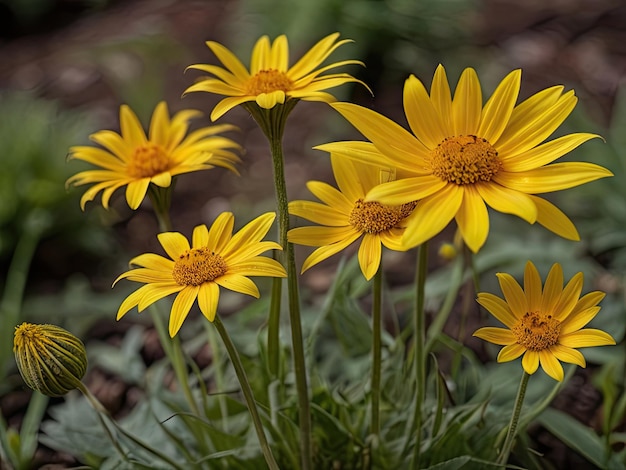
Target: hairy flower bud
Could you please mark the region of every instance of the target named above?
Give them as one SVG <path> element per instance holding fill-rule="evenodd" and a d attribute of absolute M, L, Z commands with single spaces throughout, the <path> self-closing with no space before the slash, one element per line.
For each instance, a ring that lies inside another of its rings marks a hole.
<path fill-rule="evenodd" d="M 13 350 L 19 371 L 23 379 L 29 387 L 48 396 L 60 396 L 80 386 L 80 382 L 86 371 L 87 363 L 86 350 L 81 340 L 66 330 L 55 325 L 45 324 L 40 325 L 28 323 L 23 323 L 15 329 Z"/>

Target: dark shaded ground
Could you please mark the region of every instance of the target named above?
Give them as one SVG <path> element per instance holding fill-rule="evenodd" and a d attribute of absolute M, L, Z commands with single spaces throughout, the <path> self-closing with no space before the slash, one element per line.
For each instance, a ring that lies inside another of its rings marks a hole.
<path fill-rule="evenodd" d="M 58 0 L 52 10 L 38 21 L 20 26 L 0 9 L 2 40 L 0 47 L 0 89 L 34 90 L 38 96 L 59 100 L 65 107 L 87 109 L 102 117 L 102 128 L 116 128 L 119 105 L 125 101 L 123 89 L 159 73 L 162 94 L 146 97 L 145 109 L 149 111 L 159 98 L 167 100 L 172 111 L 184 108 L 210 110 L 219 98 L 195 94 L 180 100 L 180 95 L 197 75 L 181 73 L 190 63 L 214 61 L 203 41 L 213 39 L 228 44 L 234 42 L 229 21 L 238 19 L 237 2 L 180 0 L 176 1 L 114 1 L 101 11 L 88 10 L 79 2 Z M 523 96 L 553 84 L 562 83 L 575 88 L 583 106 L 602 124 L 609 124 L 617 88 L 626 75 L 626 4 L 618 0 L 527 1 L 491 0 L 483 3 L 475 19 L 474 43 L 497 55 L 512 68 L 524 68 Z M 242 133 L 231 136 L 247 149 L 239 178 L 220 170 L 185 176 L 172 210 L 174 226 L 186 234 L 200 221 L 208 221 L 227 208 L 246 218 L 272 208 L 273 198 L 271 167 L 265 141 L 250 118 L 238 108 L 221 120 L 239 125 Z M 303 184 L 310 179 L 329 180 L 327 161 L 311 150 L 312 145 L 326 141 L 324 135 L 334 122 L 326 106 L 312 105 L 298 106 L 290 119 L 285 147 L 290 198 L 308 197 Z M 120 198 L 113 205 L 118 218 L 114 229 L 131 254 L 156 249 L 156 225 L 148 207 L 141 209 L 132 217 Z M 581 371 L 558 399 L 556 405 L 594 427 L 601 402 L 599 394 L 589 383 L 589 371 Z M 114 412 L 134 403 L 125 384 L 94 369 L 88 379 L 90 389 Z M 587 468 L 584 462 L 553 439 L 548 433 L 537 430 L 535 437 L 558 468 Z M 401 84 L 382 84 L 390 89 L 376 90 L 376 110 L 392 116 L 401 116 Z M 0 408 L 10 424 L 17 425 L 28 399 L 28 393 L 16 392 L 0 398 Z M 135 44 L 168 37 L 167 60 L 154 68 L 153 61 L 161 52 L 148 52 L 149 59 L 137 57 Z M 303 278 L 313 292 L 325 291 L 335 267 L 327 262 Z M 119 342 L 125 326 L 109 322 L 92 328 L 93 337 Z M 57 257 L 45 252 L 55 247 L 43 244 L 33 275 L 45 279 Z M 73 463 L 70 458 L 41 449 L 40 463 L 57 462 L 57 469 Z M 160 356 L 157 337 L 147 338 L 144 354 L 148 363 Z M 397 285 L 408 281 L 401 258 L 389 276 Z M 110 279 L 94 279 L 94 285 L 109 287 Z M 209 361 L 209 357 L 198 357 L 199 362 Z"/>

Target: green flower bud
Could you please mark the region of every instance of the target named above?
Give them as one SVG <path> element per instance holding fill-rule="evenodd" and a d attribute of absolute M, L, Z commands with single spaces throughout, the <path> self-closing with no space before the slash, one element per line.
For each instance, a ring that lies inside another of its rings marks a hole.
<path fill-rule="evenodd" d="M 23 323 L 15 329 L 13 350 L 19 371 L 23 379 L 29 387 L 48 396 L 61 396 L 69 391 L 82 386 L 81 380 L 86 371 L 87 363 L 86 350 L 81 340 L 63 328 L 48 324 L 39 325 L 28 323 Z"/>

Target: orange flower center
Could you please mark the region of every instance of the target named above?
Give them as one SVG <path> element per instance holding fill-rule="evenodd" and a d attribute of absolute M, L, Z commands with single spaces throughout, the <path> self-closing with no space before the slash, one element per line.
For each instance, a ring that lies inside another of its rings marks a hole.
<path fill-rule="evenodd" d="M 228 268 L 223 258 L 218 254 L 206 248 L 195 248 L 186 251 L 176 259 L 172 275 L 174 279 L 179 285 L 192 286 L 196 286 L 212 281 L 221 276 L 227 273 Z"/>
<path fill-rule="evenodd" d="M 523 346 L 528 350 L 535 351 L 545 350 L 558 343 L 561 327 L 561 323 L 549 314 L 544 314 L 540 312 L 529 312 L 524 314 L 511 329 L 517 339 L 517 343 Z"/>
<path fill-rule="evenodd" d="M 396 226 L 404 219 L 409 216 L 417 204 L 417 202 L 411 202 L 398 206 L 387 206 L 375 201 L 365 202 L 359 198 L 355 203 L 348 220 L 350 224 L 360 231 L 368 233 L 375 234 L 388 230 Z"/>
<path fill-rule="evenodd" d="M 445 181 L 459 185 L 470 184 L 478 182 L 489 182 L 502 166 L 497 150 L 485 139 L 471 135 L 463 135 L 444 139 L 436 148 L 431 151 L 431 163 L 433 174 Z"/>
<path fill-rule="evenodd" d="M 155 176 L 169 169 L 170 161 L 169 156 L 162 146 L 149 142 L 144 145 L 136 147 L 127 164 L 127 171 L 130 176 L 136 178 L 142 178 Z"/>
<path fill-rule="evenodd" d="M 273 69 L 266 70 L 262 70 L 250 78 L 247 84 L 246 93 L 250 95 L 257 95 L 265 93 L 270 93 L 276 91 L 282 91 L 286 92 L 292 89 L 293 83 L 286 73 Z"/>

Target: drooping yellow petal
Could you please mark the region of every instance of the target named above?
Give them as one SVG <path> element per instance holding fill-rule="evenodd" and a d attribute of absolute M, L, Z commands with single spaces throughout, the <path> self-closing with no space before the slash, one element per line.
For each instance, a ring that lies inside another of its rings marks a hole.
<path fill-rule="evenodd" d="M 143 179 L 136 180 L 129 183 L 126 190 L 126 200 L 128 204 L 131 209 L 137 209 L 143 200 L 146 194 L 150 182 L 150 178 L 141 178 Z"/>
<path fill-rule="evenodd" d="M 564 379 L 564 372 L 562 366 L 552 352 L 548 350 L 543 350 L 538 352 L 541 365 L 542 369 L 546 372 L 547 375 L 560 382 Z"/>
<path fill-rule="evenodd" d="M 252 296 L 256 298 L 260 297 L 260 293 L 255 283 L 245 276 L 237 274 L 227 274 L 216 279 L 215 283 L 222 287 L 226 288 L 230 290 Z"/>
<path fill-rule="evenodd" d="M 213 322 L 215 318 L 220 294 L 218 285 L 212 282 L 208 282 L 201 285 L 198 292 L 198 305 L 203 315 L 209 322 Z"/>
<path fill-rule="evenodd" d="M 462 236 L 466 244 L 474 253 L 478 252 L 486 240 L 489 232 L 489 221 L 487 209 L 480 195 L 473 186 L 469 186 L 463 192 L 463 201 L 455 217 L 457 223 Z"/>
<path fill-rule="evenodd" d="M 529 350 L 522 356 L 522 366 L 524 370 L 527 374 L 533 374 L 537 371 L 539 364 L 539 353 L 535 351 Z"/>
<path fill-rule="evenodd" d="M 199 286 L 186 286 L 176 297 L 173 303 L 169 323 L 169 334 L 172 338 L 177 334 L 190 311 L 198 295 Z"/>
<path fill-rule="evenodd" d="M 529 196 L 537 208 L 537 222 L 549 230 L 566 239 L 577 241 L 579 241 L 580 237 L 575 226 L 569 218 L 553 204 L 543 198 L 537 196 L 529 195 Z"/>
<path fill-rule="evenodd" d="M 504 187 L 497 184 L 489 183 L 475 184 L 475 186 L 478 192 L 488 205 L 499 212 L 513 214 L 525 220 L 530 223 L 535 223 L 537 216 L 537 208 L 533 201 L 527 194 Z"/>
<path fill-rule="evenodd" d="M 519 344 L 515 343 L 503 347 L 500 351 L 497 357 L 497 362 L 508 362 L 516 359 L 526 352 L 526 348 Z"/>
<path fill-rule="evenodd" d="M 550 348 L 550 352 L 559 360 L 563 362 L 575 364 L 581 367 L 586 367 L 586 362 L 584 356 L 578 351 L 574 349 L 566 347 L 560 344 L 556 344 Z"/>
<path fill-rule="evenodd" d="M 382 249 L 380 237 L 377 235 L 365 233 L 363 237 L 358 252 L 358 259 L 361 270 L 366 280 L 370 280 L 375 275 L 379 268 L 382 254 Z"/>
<path fill-rule="evenodd" d="M 322 261 L 340 252 L 350 245 L 359 238 L 360 238 L 361 234 L 357 232 L 353 232 L 353 233 L 345 237 L 334 243 L 321 246 L 315 250 L 307 257 L 302 266 L 301 271 L 302 273 Z"/>

